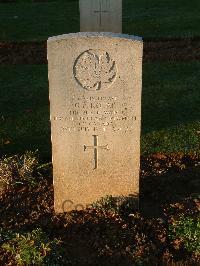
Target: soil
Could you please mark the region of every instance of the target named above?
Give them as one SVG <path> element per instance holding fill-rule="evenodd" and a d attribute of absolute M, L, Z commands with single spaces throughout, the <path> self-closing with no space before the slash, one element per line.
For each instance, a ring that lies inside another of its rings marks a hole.
<path fill-rule="evenodd" d="M 140 211 L 138 212 L 129 208 L 122 208 L 117 214 L 104 210 L 89 209 L 82 211 L 56 215 L 53 210 L 53 186 L 51 170 L 44 172 L 38 181 L 38 185 L 33 188 L 21 185 L 15 189 L 6 192 L 6 195 L 2 196 L 0 200 L 0 227 L 5 229 L 29 231 L 39 227 L 50 235 L 61 239 L 66 253 L 72 264 L 68 265 L 132 265 L 133 249 L 134 251 L 134 256 L 139 258 L 146 254 L 152 263 L 148 265 L 164 265 L 160 263 L 164 261 L 169 264 L 173 261 L 181 261 L 184 263 L 176 265 L 200 265 L 200 257 L 194 257 L 190 254 L 182 247 L 177 245 L 177 241 L 173 242 L 170 241 L 167 234 L 168 225 L 172 219 L 181 213 L 192 215 L 196 215 L 200 210 L 200 200 L 198 200 L 200 185 L 199 175 L 200 171 L 200 157 L 195 154 L 181 154 L 156 154 L 146 157 L 141 157 L 141 164 Z M 9 259 L 4 256 L 4 260 L 2 265 L 11 265 Z"/>
<path fill-rule="evenodd" d="M 196 39 L 197 40 L 174 40 L 152 41 L 144 41 L 144 62 L 165 61 L 185 61 L 200 60 L 200 40 Z M 9 42 L 0 42 L 0 65 L 5 65 L 28 64 L 47 64 L 47 55 L 46 42 L 25 42 L 21 43 Z"/>
<path fill-rule="evenodd" d="M 46 64 L 47 62 L 47 57 L 46 44 L 45 42 L 41 42 L 21 43 L 9 43 L 3 42 L 5 43 L 0 43 L 0 65 L 7 65 L 28 64 Z"/>

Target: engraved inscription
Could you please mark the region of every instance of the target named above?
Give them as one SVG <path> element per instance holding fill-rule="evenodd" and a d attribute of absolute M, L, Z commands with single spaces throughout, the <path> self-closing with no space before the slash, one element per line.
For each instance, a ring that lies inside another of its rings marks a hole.
<path fill-rule="evenodd" d="M 79 84 L 85 89 L 91 91 L 96 91 L 104 89 L 109 87 L 114 81 L 117 75 L 117 71 L 116 62 L 110 57 L 109 53 L 101 50 L 88 50 L 84 52 L 76 59 L 74 66 L 74 76 Z"/>
<path fill-rule="evenodd" d="M 135 123 L 137 120 L 135 113 L 134 106 L 128 103 L 133 102 L 133 96 L 128 97 L 120 99 L 115 96 L 78 96 L 73 96 L 70 108 L 67 109 L 65 113 L 53 116 L 53 121 L 60 125 L 60 129 L 63 134 L 78 132 L 86 133 L 91 133 L 95 136 L 99 132 L 109 132 L 107 131 L 118 133 L 122 132 L 125 133 L 131 132 L 135 130 Z"/>
<path fill-rule="evenodd" d="M 97 135 L 93 135 L 94 139 L 94 146 L 88 146 L 84 145 L 84 151 L 86 151 L 88 149 L 93 149 L 94 151 L 94 170 L 98 168 L 98 150 L 100 149 L 109 150 L 109 149 L 108 145 L 103 146 L 99 146 L 98 143 L 98 137 Z"/>

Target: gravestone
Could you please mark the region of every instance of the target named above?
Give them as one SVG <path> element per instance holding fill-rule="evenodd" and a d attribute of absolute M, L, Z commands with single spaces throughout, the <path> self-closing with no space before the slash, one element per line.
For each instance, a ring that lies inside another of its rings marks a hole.
<path fill-rule="evenodd" d="M 83 32 L 110 32 L 121 33 L 122 31 L 122 0 L 79 0 L 80 18 L 80 31 Z"/>
<path fill-rule="evenodd" d="M 48 38 L 48 57 L 50 96 L 51 122 L 53 158 L 53 166 L 55 201 L 55 212 L 63 212 L 75 209 L 82 209 L 103 197 L 110 195 L 114 197 L 123 196 L 138 199 L 139 191 L 140 144 L 142 61 L 143 44 L 141 38 L 127 35 L 110 33 L 77 33 Z"/>

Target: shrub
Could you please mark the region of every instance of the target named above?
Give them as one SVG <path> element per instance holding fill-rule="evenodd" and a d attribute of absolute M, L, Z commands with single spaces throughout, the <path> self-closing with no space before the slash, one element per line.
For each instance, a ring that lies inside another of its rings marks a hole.
<path fill-rule="evenodd" d="M 111 195 L 107 195 L 109 196 L 103 197 L 99 200 L 94 203 L 93 203 L 91 207 L 99 211 L 110 211 L 115 213 L 116 211 L 116 214 L 119 210 L 119 207 L 117 205 L 115 198 L 114 199 Z"/>
<path fill-rule="evenodd" d="M 185 216 L 182 213 L 179 218 L 172 223 L 169 227 L 169 235 L 172 240 L 176 240 L 180 241 L 180 242 L 188 252 L 193 252 L 197 255 L 200 255 L 200 216 L 195 217 L 191 217 Z"/>
<path fill-rule="evenodd" d="M 110 195 L 105 196 L 107 197 L 103 197 L 99 200 L 95 202 L 91 205 L 91 207 L 99 211 L 110 212 L 117 214 L 121 216 L 127 216 L 137 209 L 137 207 L 135 199 L 131 197 L 126 197 L 122 196 L 114 197 Z"/>
<path fill-rule="evenodd" d="M 8 256 L 10 262 L 11 258 L 16 265 L 40 265 L 44 264 L 45 260 L 53 251 L 56 255 L 55 251 L 60 242 L 56 239 L 50 240 L 46 235 L 41 229 L 36 229 L 31 232 L 22 234 L 19 233 L 3 232 L 0 233 L 3 243 L 0 247 L 4 250 Z"/>
<path fill-rule="evenodd" d="M 37 178 L 39 175 L 39 171 L 43 166 L 39 165 L 38 156 L 37 152 L 32 152 L 28 151 L 23 155 L 16 155 L 0 159 L 0 196 L 5 193 L 8 189 L 13 189 L 11 188 L 15 187 L 20 184 L 30 186 L 28 187 L 35 186 L 37 183 Z"/>

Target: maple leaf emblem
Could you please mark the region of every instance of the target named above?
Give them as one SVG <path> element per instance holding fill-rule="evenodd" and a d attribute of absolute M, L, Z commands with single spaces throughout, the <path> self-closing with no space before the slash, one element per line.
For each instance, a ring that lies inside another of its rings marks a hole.
<path fill-rule="evenodd" d="M 114 60 L 111 59 L 110 55 L 106 52 L 99 50 L 88 50 L 81 54 L 77 59 L 74 66 L 74 74 L 76 79 L 81 86 L 85 89 L 94 91 L 102 89 L 109 86 L 115 79 L 117 74 L 116 64 Z"/>

